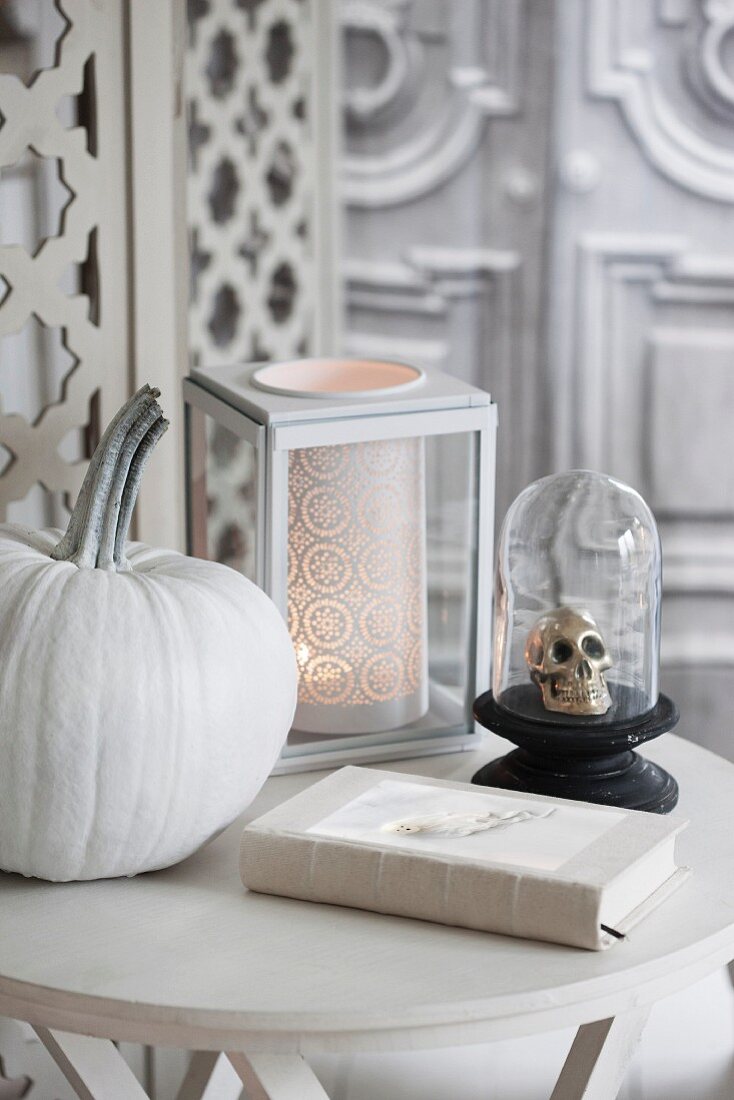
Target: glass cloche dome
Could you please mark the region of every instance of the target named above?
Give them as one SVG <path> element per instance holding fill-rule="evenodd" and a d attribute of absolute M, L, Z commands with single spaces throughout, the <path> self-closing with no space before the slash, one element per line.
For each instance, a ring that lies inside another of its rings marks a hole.
<path fill-rule="evenodd" d="M 656 523 L 648 506 L 637 492 L 614 478 L 593 471 L 576 470 L 538 480 L 523 491 L 509 508 L 501 533 L 497 562 L 493 681 L 493 696 L 499 707 L 529 720 L 572 726 L 635 722 L 655 708 L 658 698 L 661 580 L 661 548 Z"/>

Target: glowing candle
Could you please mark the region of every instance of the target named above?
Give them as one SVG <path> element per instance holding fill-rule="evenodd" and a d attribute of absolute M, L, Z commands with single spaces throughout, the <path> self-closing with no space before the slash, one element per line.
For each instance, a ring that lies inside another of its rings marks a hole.
<path fill-rule="evenodd" d="M 288 610 L 290 627 L 301 675 L 295 728 L 320 733 L 372 732 L 399 727 L 420 718 L 427 710 L 424 447 L 422 439 L 404 439 L 310 448 L 291 452 L 289 462 Z"/>
<path fill-rule="evenodd" d="M 288 557 L 288 616 L 300 673 L 299 701 L 294 725 L 297 730 L 328 734 L 379 732 L 403 726 L 421 717 L 428 708 L 425 541 L 425 457 L 422 437 L 330 445 L 291 450 L 289 457 Z M 404 389 L 422 381 L 422 371 L 404 364 L 359 360 L 313 359 L 265 366 L 254 375 L 255 384 L 272 392 L 312 398 L 341 396 L 358 402 Z"/>

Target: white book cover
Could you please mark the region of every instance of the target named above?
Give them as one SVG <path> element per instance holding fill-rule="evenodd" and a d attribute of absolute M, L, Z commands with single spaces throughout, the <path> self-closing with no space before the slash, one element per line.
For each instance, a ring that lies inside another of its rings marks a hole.
<path fill-rule="evenodd" d="M 592 806 L 533 801 L 495 791 L 487 793 L 478 788 L 473 791 L 447 790 L 439 787 L 418 785 L 397 779 L 382 780 L 308 829 L 311 835 L 377 844 L 422 854 L 433 854 L 487 861 L 521 868 L 554 871 L 625 819 L 623 810 L 600 816 Z"/>
<path fill-rule="evenodd" d="M 676 867 L 675 839 L 688 822 L 679 817 L 657 815 L 356 767 L 343 768 L 244 828 L 241 850 L 241 871 L 244 884 L 253 890 L 368 909 L 489 931 L 554 941 L 601 950 L 624 938 L 631 927 L 682 882 L 688 870 Z"/>

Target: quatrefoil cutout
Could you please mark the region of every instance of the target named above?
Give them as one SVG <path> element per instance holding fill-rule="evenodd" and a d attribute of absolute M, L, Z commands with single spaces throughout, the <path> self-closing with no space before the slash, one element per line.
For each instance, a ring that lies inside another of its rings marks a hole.
<path fill-rule="evenodd" d="M 0 168 L 0 186 L 8 186 L 14 183 L 26 194 L 34 197 L 34 201 L 23 203 L 18 217 L 0 219 L 0 246 L 20 245 L 31 255 L 36 255 L 47 240 L 60 236 L 66 211 L 74 199 L 74 194 L 64 181 L 61 161 L 57 158 L 40 156 L 30 145 L 15 163 Z"/>

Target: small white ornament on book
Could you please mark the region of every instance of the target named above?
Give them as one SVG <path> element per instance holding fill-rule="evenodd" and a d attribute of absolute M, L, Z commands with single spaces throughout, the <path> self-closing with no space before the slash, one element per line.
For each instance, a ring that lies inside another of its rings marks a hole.
<path fill-rule="evenodd" d="M 553 808 L 543 813 L 536 813 L 526 810 L 498 813 L 489 811 L 473 813 L 455 813 L 447 812 L 433 815 L 403 819 L 385 824 L 380 831 L 404 835 L 423 833 L 437 833 L 447 837 L 463 837 L 497 828 L 504 828 L 521 822 L 549 817 L 555 812 Z"/>

